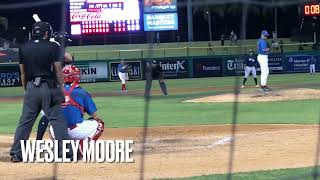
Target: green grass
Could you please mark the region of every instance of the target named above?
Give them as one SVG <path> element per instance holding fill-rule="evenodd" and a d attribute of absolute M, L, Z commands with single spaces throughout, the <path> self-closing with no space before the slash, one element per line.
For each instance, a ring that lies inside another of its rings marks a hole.
<path fill-rule="evenodd" d="M 223 77 L 219 78 L 182 79 L 178 80 L 167 80 L 170 96 L 166 97 L 158 95 L 153 96 L 150 103 L 150 126 L 181 125 L 216 124 L 230 124 L 232 119 L 232 113 L 233 103 L 184 103 L 180 101 L 198 97 L 202 97 L 210 95 L 231 92 L 235 81 L 235 77 Z M 319 100 L 304 100 L 302 101 L 278 102 L 250 103 L 240 103 L 239 106 L 238 122 L 242 124 L 255 124 L 284 123 L 310 124 L 317 123 L 319 111 Z M 101 116 L 105 121 L 107 127 L 141 127 L 143 123 L 144 100 L 142 96 L 120 96 L 116 97 L 96 97 L 95 100 Z M 22 105 L 22 100 L 8 103 L 0 103 L 0 117 L 3 117 L 0 123 L 0 133 L 13 133 L 20 117 Z M 270 75 L 270 85 L 283 84 L 304 84 L 317 83 L 318 77 L 311 77 L 306 74 L 291 74 L 289 75 Z M 102 92 L 119 91 L 119 82 L 106 82 L 108 83 L 86 84 L 82 86 L 90 92 Z M 2 97 L 6 97 L 22 95 L 22 87 L 14 88 L 0 88 L 0 93 Z M 130 90 L 144 91 L 144 81 L 135 81 L 128 84 Z M 170 89 L 175 89 L 178 88 L 198 88 L 191 92 L 187 93 L 170 93 Z M 210 90 L 205 91 L 201 89 L 206 87 L 228 87 L 229 90 L 220 90 L 216 91 Z M 158 83 L 154 82 L 153 89 L 159 89 Z M 313 88 L 318 88 L 315 84 Z M 248 83 L 252 83 L 251 79 Z"/>
<path fill-rule="evenodd" d="M 292 180 L 290 179 L 299 180 L 315 180 L 313 177 L 314 171 L 315 173 L 314 168 L 298 168 L 294 169 L 285 169 L 266 171 L 247 172 L 243 173 L 236 173 L 232 175 L 232 180 Z M 163 180 L 226 180 L 228 175 L 224 174 L 218 174 L 216 175 L 209 175 L 193 177 L 182 178 L 164 179 L 160 179 Z M 315 179 L 319 180 L 320 178 L 320 175 L 318 175 L 319 178 Z M 317 171 L 319 172 L 319 168 Z"/>
<path fill-rule="evenodd" d="M 216 77 L 212 78 L 203 78 L 181 79 L 170 79 L 165 81 L 169 89 L 182 88 L 197 88 L 216 87 L 221 88 L 226 86 L 230 88 L 234 86 L 235 82 L 235 77 Z M 274 75 L 270 75 L 268 80 L 270 85 L 281 85 L 300 84 L 319 83 L 319 77 L 310 76 L 309 74 L 290 74 L 282 75 L 276 74 Z M 117 91 L 121 88 L 119 82 L 104 82 L 102 83 L 93 83 L 95 84 L 85 83 L 81 84 L 81 86 L 91 93 Z M 20 87 L 9 87 L 5 88 L 0 88 L 0 97 L 4 97 L 21 96 L 23 95 L 23 89 Z M 145 81 L 129 81 L 128 86 L 129 90 L 136 90 L 143 91 L 144 89 Z M 158 81 L 153 81 L 153 88 L 159 89 Z M 246 84 L 254 84 L 251 76 Z"/>

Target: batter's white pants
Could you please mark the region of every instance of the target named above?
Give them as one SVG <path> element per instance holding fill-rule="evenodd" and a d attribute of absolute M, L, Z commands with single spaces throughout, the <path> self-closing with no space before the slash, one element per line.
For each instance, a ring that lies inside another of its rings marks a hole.
<path fill-rule="evenodd" d="M 256 73 L 256 69 L 253 65 L 253 67 L 246 66 L 245 69 L 245 76 L 243 77 L 247 78 L 248 78 L 248 77 L 250 74 L 251 72 L 253 76 L 255 79 L 257 77 Z"/>
<path fill-rule="evenodd" d="M 126 73 L 118 72 L 118 75 L 120 79 L 122 84 L 126 84 Z"/>
<path fill-rule="evenodd" d="M 267 85 L 267 81 L 269 73 L 268 60 L 268 55 L 263 55 L 259 54 L 257 58 L 258 61 L 260 65 L 261 71 L 261 86 L 265 86 Z"/>
<path fill-rule="evenodd" d="M 90 139 L 96 134 L 98 126 L 99 125 L 97 121 L 93 120 L 85 120 L 81 123 L 76 124 L 76 126 L 78 126 L 71 130 L 68 127 L 68 134 L 70 138 L 70 139 L 75 140 L 84 140 L 88 138 L 90 138 Z M 52 137 L 53 138 L 54 138 L 53 129 L 51 125 L 49 128 L 50 134 Z"/>
<path fill-rule="evenodd" d="M 310 73 L 313 74 L 314 73 L 315 75 L 315 64 L 311 64 L 310 67 Z"/>

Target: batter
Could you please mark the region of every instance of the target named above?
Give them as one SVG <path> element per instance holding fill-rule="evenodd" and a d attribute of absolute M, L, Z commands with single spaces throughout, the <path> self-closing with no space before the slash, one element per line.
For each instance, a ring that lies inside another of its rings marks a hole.
<path fill-rule="evenodd" d="M 256 87 L 260 87 L 257 83 L 257 79 L 256 70 L 257 64 L 256 55 L 255 57 L 254 53 L 252 49 L 250 49 L 248 58 L 246 58 L 244 65 L 245 63 L 245 73 L 242 86 L 240 87 L 243 88 L 244 88 L 246 82 L 249 75 L 252 73 L 252 75 L 254 79 Z"/>

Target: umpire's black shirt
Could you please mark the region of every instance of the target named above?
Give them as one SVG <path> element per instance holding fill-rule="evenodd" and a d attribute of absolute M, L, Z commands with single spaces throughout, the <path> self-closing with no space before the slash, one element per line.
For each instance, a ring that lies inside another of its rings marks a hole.
<path fill-rule="evenodd" d="M 158 64 L 152 64 L 153 72 L 152 70 L 152 75 L 153 79 L 156 79 L 161 77 L 162 73 L 162 69 L 160 65 Z"/>
<path fill-rule="evenodd" d="M 36 40 L 28 42 L 19 49 L 20 60 L 19 63 L 24 64 L 25 70 L 26 81 L 30 81 L 36 77 L 42 77 L 48 79 L 55 79 L 55 74 L 53 70 L 52 64 L 56 62 L 63 62 L 63 51 L 57 43 L 48 41 L 49 40 Z"/>

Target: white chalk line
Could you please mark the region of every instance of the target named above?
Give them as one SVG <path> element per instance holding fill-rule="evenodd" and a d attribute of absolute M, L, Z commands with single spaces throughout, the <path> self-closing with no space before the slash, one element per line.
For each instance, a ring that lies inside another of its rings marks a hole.
<path fill-rule="evenodd" d="M 232 141 L 236 139 L 248 136 L 253 137 L 258 135 L 275 134 L 293 132 L 300 132 L 312 130 L 318 130 L 315 128 L 305 128 L 303 129 L 298 129 L 284 130 L 274 131 L 264 132 L 250 133 L 236 134 L 236 136 L 235 137 L 227 136 L 209 136 L 194 138 L 166 138 L 154 139 L 148 142 L 147 143 L 147 144 L 151 142 L 151 143 L 160 142 L 166 140 L 207 140 L 221 138 L 218 140 L 214 140 L 212 144 L 206 145 L 197 145 L 189 147 L 183 147 L 183 151 L 184 150 L 192 150 L 208 148 L 214 148 L 220 146 L 222 146 L 228 144 Z M 166 149 L 164 148 L 168 148 L 168 146 L 160 147 L 162 146 L 156 148 L 159 149 L 163 149 L 168 150 L 168 151 L 177 149 L 181 149 L 182 147 L 178 147 L 170 146 L 170 150 Z M 140 148 L 136 148 L 137 151 Z M 136 144 L 140 144 L 142 143 L 138 143 Z"/>
<path fill-rule="evenodd" d="M 164 138 L 159 138 L 150 140 L 149 142 L 155 142 L 167 140 L 180 140 L 178 139 L 185 140 L 206 140 L 214 138 L 222 138 L 229 137 L 231 136 L 221 135 L 216 136 L 214 135 L 209 135 L 211 136 L 193 137 L 182 137 L 176 138 L 172 137 Z M 317 130 L 317 128 L 306 128 L 302 129 L 295 129 L 287 130 L 269 131 L 264 132 L 248 133 L 244 133 L 236 134 L 236 138 L 238 136 L 242 137 L 243 136 L 259 135 L 272 134 L 282 133 L 291 132 L 295 132 L 311 130 Z"/>
<path fill-rule="evenodd" d="M 236 134 L 235 137 L 227 136 L 226 136 L 222 139 L 218 141 L 213 142 L 213 144 L 207 146 L 207 147 L 212 148 L 220 145 L 224 145 L 227 144 L 238 137 L 253 136 L 258 135 L 275 134 L 281 133 L 294 132 L 301 132 L 309 130 L 318 130 L 314 128 L 304 128 L 306 129 L 301 129 L 285 130 L 274 131 L 266 132 L 251 133 L 243 134 Z"/>

